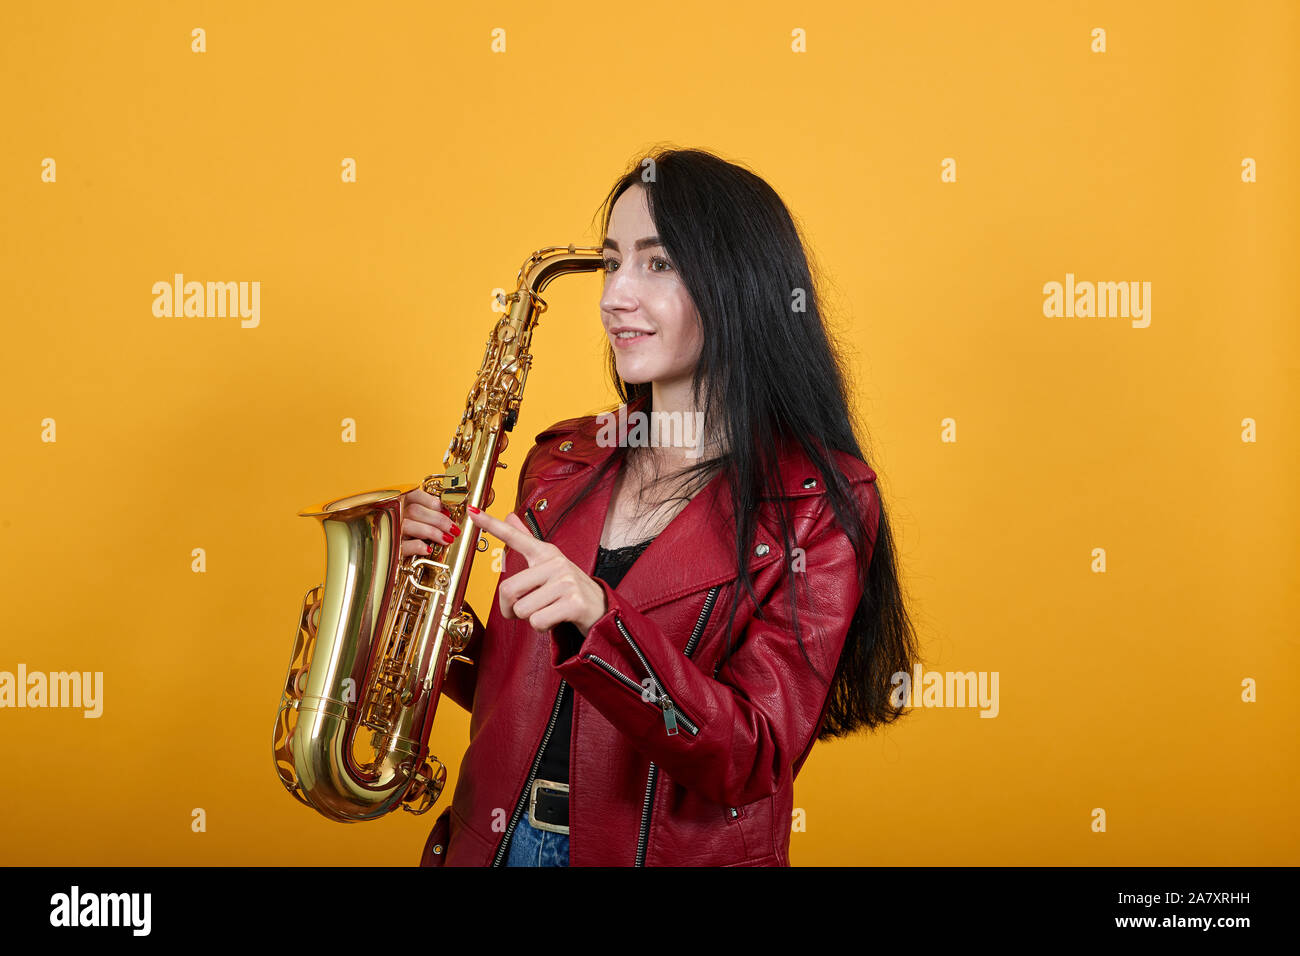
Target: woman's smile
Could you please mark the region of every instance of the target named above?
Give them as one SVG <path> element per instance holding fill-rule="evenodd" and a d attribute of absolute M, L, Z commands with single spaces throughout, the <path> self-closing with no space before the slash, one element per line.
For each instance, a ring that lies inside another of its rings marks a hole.
<path fill-rule="evenodd" d="M 632 348 L 650 338 L 654 333 L 646 330 L 623 328 L 614 328 L 609 331 L 614 348 L 623 349 Z"/>

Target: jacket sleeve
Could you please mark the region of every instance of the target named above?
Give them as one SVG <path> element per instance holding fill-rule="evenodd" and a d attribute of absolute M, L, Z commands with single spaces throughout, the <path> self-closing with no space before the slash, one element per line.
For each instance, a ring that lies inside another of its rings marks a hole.
<path fill-rule="evenodd" d="M 799 624 L 804 646 L 818 673 L 812 671 L 800 651 L 790 615 L 789 575 L 783 575 L 762 606 L 763 618 L 751 617 L 744 625 L 739 645 L 715 678 L 684 654 L 685 635 L 666 635 L 655 622 L 626 603 L 600 578 L 609 608 L 582 639 L 578 631 L 567 637 L 556 628 L 551 661 L 565 679 L 675 782 L 727 807 L 745 805 L 777 791 L 802 761 L 820 729 L 829 689 L 861 592 L 851 543 L 835 521 L 828 502 L 804 542 L 804 570 L 795 572 Z M 873 482 L 854 484 L 864 511 L 870 541 L 874 543 L 878 509 Z M 670 716 L 663 697 L 699 729 L 692 735 L 678 721 L 677 734 L 669 731 Z M 608 672 L 598 658 L 649 689 L 642 693 Z"/>

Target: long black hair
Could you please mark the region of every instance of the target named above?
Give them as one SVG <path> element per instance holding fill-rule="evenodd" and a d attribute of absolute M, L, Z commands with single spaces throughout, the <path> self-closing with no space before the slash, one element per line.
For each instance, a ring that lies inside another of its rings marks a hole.
<path fill-rule="evenodd" d="M 796 439 L 821 474 L 836 518 L 853 545 L 863 596 L 854 613 L 830 688 L 819 740 L 893 722 L 903 711 L 890 700 L 895 673 L 911 675 L 917 656 L 916 636 L 899 587 L 893 540 L 877 481 L 878 519 L 874 542 L 859 504 L 832 457 L 836 449 L 865 462 L 856 434 L 845 367 L 826 334 L 817 284 L 795 221 L 774 189 L 749 169 L 702 150 L 661 147 L 632 162 L 601 204 L 601 237 L 607 234 L 614 203 L 629 187 L 642 185 L 659 238 L 699 312 L 703 347 L 692 379 L 694 404 L 717 434 L 723 452 L 697 461 L 672 477 L 685 498 L 725 468 L 736 522 L 736 557 L 741 585 L 762 616 L 747 568 L 759 499 L 780 496 L 776 465 L 778 435 Z M 777 508 L 790 583 L 791 613 L 800 650 L 814 672 L 799 630 L 794 595 L 796 584 L 790 527 L 784 508 Z M 621 444 L 556 519 L 561 521 L 616 463 L 635 457 L 638 449 Z M 626 383 L 619 377 L 613 349 L 607 344 L 608 372 L 622 403 L 651 395 L 651 383 Z M 742 591 L 733 589 L 724 660 L 733 652 L 730 636 Z"/>

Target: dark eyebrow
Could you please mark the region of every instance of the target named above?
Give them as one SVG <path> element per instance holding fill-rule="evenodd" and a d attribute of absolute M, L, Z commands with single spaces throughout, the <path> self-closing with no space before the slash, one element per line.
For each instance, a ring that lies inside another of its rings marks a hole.
<path fill-rule="evenodd" d="M 637 240 L 634 244 L 634 251 L 639 251 L 648 248 L 663 246 L 659 236 L 655 235 Z M 602 247 L 619 251 L 619 247 L 616 241 L 606 237 Z"/>

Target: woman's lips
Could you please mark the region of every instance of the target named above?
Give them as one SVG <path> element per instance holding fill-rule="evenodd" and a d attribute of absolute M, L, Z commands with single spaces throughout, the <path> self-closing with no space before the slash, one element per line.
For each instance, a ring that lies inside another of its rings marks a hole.
<path fill-rule="evenodd" d="M 611 338 L 615 347 L 621 349 L 626 349 L 634 347 L 651 337 L 655 333 L 641 333 L 634 336 L 622 336 L 616 333 L 611 333 Z"/>

